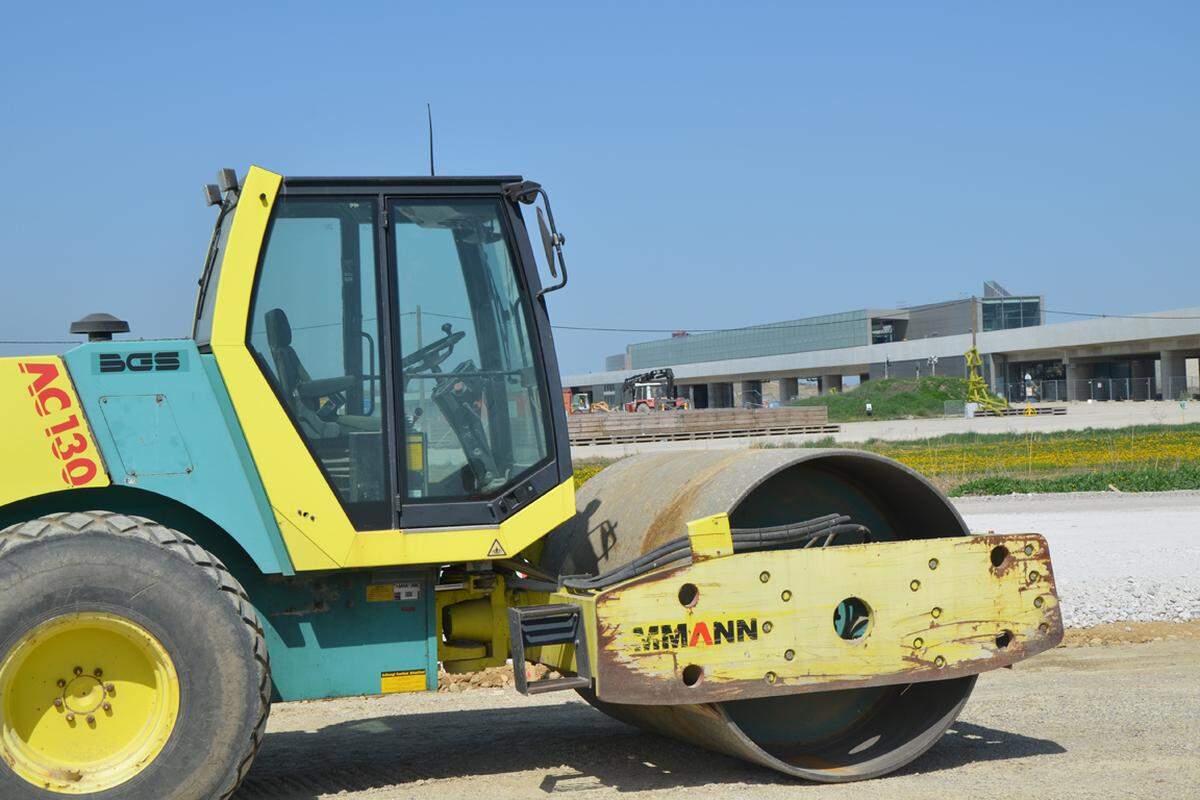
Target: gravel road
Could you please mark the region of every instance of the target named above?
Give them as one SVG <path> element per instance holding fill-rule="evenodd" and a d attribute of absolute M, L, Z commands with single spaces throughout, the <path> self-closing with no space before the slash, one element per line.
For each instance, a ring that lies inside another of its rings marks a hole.
<path fill-rule="evenodd" d="M 1121 620 L 1172 621 L 1200 619 L 1200 492 L 1128 493 L 1113 492 L 962 498 L 954 502 L 973 531 L 1036 532 L 1046 536 L 1049 544 L 1066 625 L 1074 628 Z"/>
<path fill-rule="evenodd" d="M 822 785 L 796 783 L 770 771 L 664 739 L 611 721 L 565 692 L 525 699 L 511 690 L 487 689 L 454 694 L 424 694 L 281 705 L 274 710 L 263 749 L 237 800 L 355 800 L 536 798 L 556 794 L 592 798 L 792 798 L 877 800 L 1038 797 L 1071 800 L 1078 798 L 1196 798 L 1200 779 L 1200 637 L 1112 647 L 1060 648 L 1008 669 L 984 674 L 958 724 L 928 753 L 895 775 L 865 783 Z"/>

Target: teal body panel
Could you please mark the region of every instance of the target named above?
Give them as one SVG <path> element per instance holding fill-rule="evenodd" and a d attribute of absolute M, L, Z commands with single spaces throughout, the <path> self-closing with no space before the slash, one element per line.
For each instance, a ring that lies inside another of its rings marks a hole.
<path fill-rule="evenodd" d="M 260 615 L 271 660 L 275 699 L 286 701 L 377 694 L 382 692 L 382 676 L 387 673 L 424 671 L 423 688 L 437 689 L 437 655 L 434 590 L 435 574 L 433 569 L 397 571 L 346 571 L 323 575 L 259 576 L 246 587 Z M 367 586 L 405 586 L 404 598 L 383 602 L 368 601 Z"/>
<path fill-rule="evenodd" d="M 293 574 L 292 565 L 213 356 L 201 355 L 192 340 L 156 340 L 152 341 L 91 343 L 69 351 L 64 358 L 114 485 L 135 487 L 174 499 L 212 520 L 238 542 L 262 573 Z"/>
<path fill-rule="evenodd" d="M 437 687 L 437 652 L 433 569 L 358 570 L 296 576 L 214 357 L 200 353 L 191 339 L 89 343 L 63 356 L 115 488 L 64 492 L 50 499 L 47 511 L 83 508 L 111 502 L 121 513 L 138 513 L 181 528 L 214 551 L 244 587 L 263 624 L 277 700 L 299 700 L 381 693 L 383 673 L 424 671 L 426 688 Z M 146 491 L 188 507 L 223 530 L 240 548 L 220 546 L 219 532 L 191 530 L 173 519 L 169 506 L 155 507 Z M 368 585 L 417 586 L 416 596 L 387 602 L 367 602 Z"/>

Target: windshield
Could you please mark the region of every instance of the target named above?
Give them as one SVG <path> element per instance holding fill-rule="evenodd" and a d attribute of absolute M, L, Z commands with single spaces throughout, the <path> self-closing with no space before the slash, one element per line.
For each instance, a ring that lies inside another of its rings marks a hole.
<path fill-rule="evenodd" d="M 211 339 L 215 304 L 221 264 L 223 258 L 226 244 L 234 216 L 231 208 L 223 209 L 217 221 L 217 225 L 201 277 L 193 336 L 198 345 L 208 345 Z"/>

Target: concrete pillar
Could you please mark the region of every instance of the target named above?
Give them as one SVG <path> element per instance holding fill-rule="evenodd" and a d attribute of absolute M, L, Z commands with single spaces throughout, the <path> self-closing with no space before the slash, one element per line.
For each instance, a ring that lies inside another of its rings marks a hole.
<path fill-rule="evenodd" d="M 793 377 L 789 378 L 783 378 L 779 379 L 779 400 L 781 404 L 785 404 L 797 398 L 799 393 L 798 382 L 798 378 Z"/>
<path fill-rule="evenodd" d="M 1154 361 L 1146 359 L 1133 359 L 1131 365 L 1129 395 L 1130 399 L 1137 400 L 1153 399 L 1156 393 Z"/>
<path fill-rule="evenodd" d="M 984 374 L 980 376 L 985 378 L 993 392 L 1001 389 L 1002 378 L 1004 365 L 1003 358 L 994 354 L 987 354 L 982 356 Z"/>
<path fill-rule="evenodd" d="M 1066 381 L 1066 397 L 1068 401 L 1085 401 L 1092 397 L 1090 387 L 1086 384 L 1093 372 L 1091 364 L 1074 362 L 1064 358 Z"/>
<path fill-rule="evenodd" d="M 1160 352 L 1159 365 L 1160 390 L 1163 400 L 1173 400 L 1185 389 L 1186 381 L 1186 352 L 1165 350 Z"/>
<path fill-rule="evenodd" d="M 728 408 L 733 406 L 733 388 L 732 383 L 726 382 L 708 383 L 708 408 Z"/>
<path fill-rule="evenodd" d="M 740 382 L 736 406 L 742 407 L 748 404 L 755 406 L 761 405 L 763 401 L 762 388 L 762 380 L 744 380 Z"/>
<path fill-rule="evenodd" d="M 842 375 L 838 374 L 831 374 L 829 375 L 822 375 L 819 379 L 819 393 L 822 395 L 829 394 L 831 391 L 842 392 Z"/>
<path fill-rule="evenodd" d="M 717 408 L 721 407 L 721 384 L 717 383 L 707 383 L 707 392 L 708 408 Z"/>

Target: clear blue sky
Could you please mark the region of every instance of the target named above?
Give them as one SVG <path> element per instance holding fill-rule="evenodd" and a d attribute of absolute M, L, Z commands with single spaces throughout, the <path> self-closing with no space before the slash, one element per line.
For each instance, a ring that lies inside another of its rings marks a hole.
<path fill-rule="evenodd" d="M 1045 293 L 1048 308 L 1125 314 L 1200 304 L 1200 3 L 1143 3 L 753 4 L 590 4 L 291 3 L 247 11 L 228 4 L 19 4 L 8 9 L 0 39 L 0 177 L 0 339 L 63 338 L 70 320 L 100 309 L 129 318 L 136 335 L 185 335 L 213 215 L 199 195 L 217 167 L 256 163 L 286 174 L 422 174 L 425 168 L 424 102 L 434 102 L 440 170 L 446 174 L 521 173 L 547 184 L 568 243 L 571 287 L 550 297 L 555 322 L 622 327 L 725 327 L 862 307 L 942 300 L 979 291 L 982 280 L 995 279 L 1014 291 Z M 556 339 L 565 371 L 596 368 L 636 336 L 562 331 Z"/>

